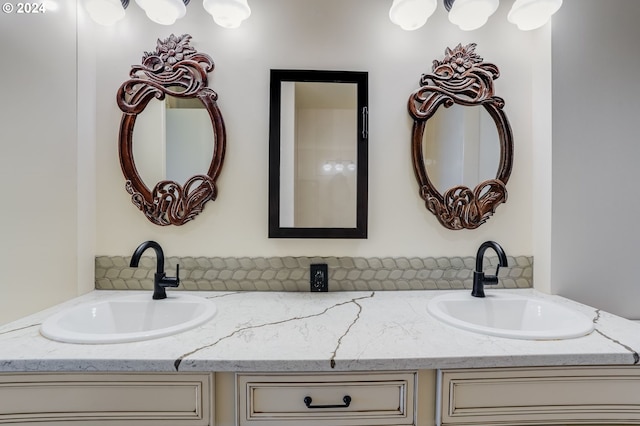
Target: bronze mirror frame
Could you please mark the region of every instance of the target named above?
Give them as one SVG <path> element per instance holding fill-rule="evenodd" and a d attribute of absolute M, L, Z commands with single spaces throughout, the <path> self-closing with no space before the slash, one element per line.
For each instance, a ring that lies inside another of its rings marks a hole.
<path fill-rule="evenodd" d="M 123 113 L 120 126 L 119 139 L 119 154 L 121 167 L 126 180 L 125 187 L 134 205 L 143 212 L 147 219 L 158 226 L 182 225 L 194 219 L 204 208 L 206 202 L 215 200 L 217 196 L 216 181 L 223 165 L 226 143 L 226 133 L 223 118 L 217 104 L 218 93 L 207 87 L 207 75 L 215 68 L 211 56 L 196 51 L 190 44 L 191 36 L 187 34 L 176 36 L 171 34 L 169 38 L 157 41 L 157 46 L 154 52 L 145 52 L 142 59 L 142 65 L 133 65 L 130 74 L 130 78 L 121 85 L 117 93 L 117 104 Z M 152 190 L 144 183 L 136 167 L 133 152 L 133 134 L 136 118 L 152 99 L 164 100 L 166 95 L 182 98 L 198 98 L 204 105 L 210 116 L 214 136 L 212 161 L 206 174 L 197 174 L 188 179 L 184 185 L 170 180 L 163 180 L 155 184 Z"/>
<path fill-rule="evenodd" d="M 270 73 L 270 120 L 269 143 L 269 221 L 268 238 L 304 238 L 367 239 L 368 225 L 368 72 L 358 71 L 272 69 Z M 357 167 L 356 172 L 356 210 L 355 227 L 351 228 L 321 227 L 289 227 L 281 226 L 280 219 L 280 195 L 281 161 L 280 157 L 281 143 L 281 82 L 351 83 L 357 86 L 357 111 L 358 117 L 355 131 Z"/>
<path fill-rule="evenodd" d="M 433 213 L 444 227 L 454 230 L 465 229 L 475 229 L 487 221 L 499 204 L 506 202 L 507 198 L 506 186 L 511 173 L 513 162 L 513 137 L 511 128 L 503 108 L 505 104 L 503 99 L 494 95 L 493 81 L 499 77 L 498 67 L 493 64 L 483 62 L 482 58 L 475 53 L 476 43 L 471 43 L 465 46 L 458 44 L 454 49 L 446 48 L 443 61 L 433 60 L 432 74 L 423 74 L 420 80 L 421 87 L 410 95 L 408 103 L 409 114 L 414 120 L 412 132 L 412 157 L 415 175 L 419 185 L 419 193 L 429 211 Z M 449 107 L 455 104 L 466 106 L 483 106 L 496 124 L 500 143 L 500 159 L 496 177 L 479 183 L 474 189 L 461 185 L 450 188 L 442 195 L 431 181 L 426 170 L 423 152 L 423 139 L 427 121 L 433 116 L 440 106 Z"/>

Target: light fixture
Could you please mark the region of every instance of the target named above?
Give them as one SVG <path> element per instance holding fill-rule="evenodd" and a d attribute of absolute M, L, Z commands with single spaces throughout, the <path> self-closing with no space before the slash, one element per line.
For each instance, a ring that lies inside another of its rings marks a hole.
<path fill-rule="evenodd" d="M 203 0 L 203 5 L 206 11 L 211 14 L 215 23 L 225 28 L 236 28 L 251 15 L 251 10 L 246 0 Z"/>
<path fill-rule="evenodd" d="M 178 19 L 183 17 L 186 13 L 186 6 L 189 2 L 189 0 L 135 0 L 138 5 L 143 9 L 150 20 L 162 25 L 172 25 Z"/>
<path fill-rule="evenodd" d="M 423 26 L 431 15 L 433 14 L 437 6 L 437 0 L 394 0 L 389 11 L 389 17 L 392 22 L 405 30 L 409 31 L 417 29 Z"/>
<path fill-rule="evenodd" d="M 52 11 L 56 11 L 59 9 L 59 5 L 57 1 L 53 0 L 44 0 L 42 3 L 44 7 L 47 12 Z M 129 0 L 126 0 L 127 5 L 128 4 Z"/>
<path fill-rule="evenodd" d="M 499 6 L 499 0 L 443 0 L 445 8 L 449 12 L 448 19 L 462 30 L 469 31 L 482 27 Z M 538 28 L 547 23 L 552 15 L 560 9 L 563 0 L 515 0 L 508 15 L 508 21 L 517 25 L 520 30 L 530 30 Z M 413 30 L 423 26 L 436 9 L 438 0 L 393 0 L 389 13 L 390 20 L 405 30 Z"/>
<path fill-rule="evenodd" d="M 458 26 L 461 30 L 468 31 L 474 30 L 483 26 L 491 15 L 496 11 L 499 5 L 499 0 L 444 0 L 445 7 L 449 13 L 448 15 L 449 21 Z"/>
<path fill-rule="evenodd" d="M 114 24 L 125 16 L 125 10 L 129 4 L 129 0 L 88 0 L 86 4 L 86 9 L 92 20 L 101 25 L 105 26 L 109 26 Z"/>
<path fill-rule="evenodd" d="M 516 25 L 521 30 L 525 31 L 535 29 L 540 27 L 547 23 L 553 14 L 558 11 L 562 4 L 562 0 L 516 0 L 507 16 L 508 21 Z"/>

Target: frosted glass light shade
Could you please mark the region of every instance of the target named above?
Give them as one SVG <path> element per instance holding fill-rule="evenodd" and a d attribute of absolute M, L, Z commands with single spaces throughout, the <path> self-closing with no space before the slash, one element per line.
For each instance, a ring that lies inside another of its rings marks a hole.
<path fill-rule="evenodd" d="M 392 22 L 405 30 L 409 31 L 417 29 L 423 26 L 431 15 L 433 14 L 437 6 L 437 0 L 394 0 L 389 11 L 389 17 Z"/>
<path fill-rule="evenodd" d="M 516 25 L 519 29 L 524 31 L 536 29 L 546 24 L 554 13 L 558 11 L 562 4 L 562 0 L 516 0 L 507 16 L 508 21 Z"/>
<path fill-rule="evenodd" d="M 488 19 L 497 9 L 499 5 L 499 0 L 455 0 L 448 15 L 449 21 L 458 26 L 461 30 L 470 31 L 481 27 L 486 23 Z"/>
<path fill-rule="evenodd" d="M 125 11 L 121 2 L 121 0 L 88 0 L 85 7 L 92 20 L 97 23 L 104 26 L 109 26 L 114 24 L 125 16 Z"/>
<path fill-rule="evenodd" d="M 150 20 L 162 25 L 171 25 L 178 19 L 186 15 L 186 7 L 183 0 L 135 0 L 138 5 L 143 9 Z"/>
<path fill-rule="evenodd" d="M 59 5 L 57 1 L 53 0 L 45 0 L 41 3 L 43 3 L 46 11 L 56 11 L 59 9 Z"/>
<path fill-rule="evenodd" d="M 225 28 L 236 28 L 251 15 L 251 10 L 248 4 L 247 0 L 204 0 L 203 5 L 206 11 L 211 14 L 215 23 Z"/>

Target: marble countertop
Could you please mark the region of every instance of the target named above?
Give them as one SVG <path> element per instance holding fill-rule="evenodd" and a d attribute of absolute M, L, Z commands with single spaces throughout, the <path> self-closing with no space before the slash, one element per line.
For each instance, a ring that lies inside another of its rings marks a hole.
<path fill-rule="evenodd" d="M 528 293 L 569 306 L 593 318 L 596 328 L 590 335 L 574 339 L 542 341 L 518 340 L 487 336 L 451 327 L 432 317 L 426 310 L 427 301 L 444 291 L 331 292 L 325 293 L 283 292 L 184 292 L 212 299 L 219 309 L 214 319 L 199 327 L 176 335 L 141 342 L 112 344 L 71 344 L 52 341 L 39 335 L 40 325 L 48 316 L 65 308 L 85 302 L 140 292 L 96 291 L 0 327 L 0 372 L 64 371 L 75 372 L 100 371 L 181 372 L 224 371 L 348 371 L 572 365 L 634 365 L 639 363 L 640 341 L 640 324 L 555 296 L 550 296 L 529 290 L 492 290 Z"/>

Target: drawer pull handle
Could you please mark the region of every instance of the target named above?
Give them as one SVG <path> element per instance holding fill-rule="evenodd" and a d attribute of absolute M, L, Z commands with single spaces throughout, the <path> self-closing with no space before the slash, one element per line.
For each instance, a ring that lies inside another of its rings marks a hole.
<path fill-rule="evenodd" d="M 346 408 L 350 406 L 351 400 L 351 396 L 347 395 L 343 397 L 343 399 L 344 405 L 318 405 L 312 406 L 312 398 L 308 396 L 304 397 L 304 402 L 307 408 L 311 409 L 322 408 Z"/>

